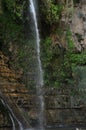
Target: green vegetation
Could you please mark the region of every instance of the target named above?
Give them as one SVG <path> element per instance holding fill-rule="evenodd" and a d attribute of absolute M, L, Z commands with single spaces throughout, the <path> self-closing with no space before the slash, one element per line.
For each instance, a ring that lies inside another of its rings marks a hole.
<path fill-rule="evenodd" d="M 45 22 L 49 24 L 57 23 L 59 20 L 61 16 L 61 13 L 63 9 L 63 5 L 59 4 L 57 4 L 52 0 L 46 0 L 46 1 L 43 6 L 44 6 L 42 9 L 42 14 L 46 20 Z"/>
<path fill-rule="evenodd" d="M 78 65 L 86 65 L 86 51 L 79 53 L 76 51 L 73 40 L 72 39 L 72 34 L 69 28 L 66 31 L 65 42 L 67 42 L 67 49 L 65 46 L 63 41 L 62 43 L 63 32 L 62 28 L 59 27 L 61 18 L 62 12 L 64 8 L 64 4 L 62 4 L 53 0 L 44 0 L 46 1 L 41 1 L 40 6 L 40 16 L 42 20 L 39 21 L 43 21 L 43 26 L 42 30 L 46 37 L 42 37 L 41 46 L 42 53 L 41 56 L 43 64 L 44 72 L 45 86 L 54 87 L 59 87 L 63 85 L 64 84 L 73 84 L 74 80 L 72 75 L 74 68 Z M 0 34 L 2 37 L 2 39 L 0 39 L 1 45 L 0 44 L 1 49 L 5 54 L 9 56 L 10 60 L 10 64 L 13 68 L 17 70 L 18 69 L 23 68 L 23 69 L 25 73 L 28 71 L 28 67 L 29 68 L 32 72 L 35 67 L 34 67 L 34 60 L 36 65 L 36 56 L 35 58 L 36 53 L 34 47 L 34 37 L 32 42 L 26 35 L 30 36 L 29 35 L 29 31 L 28 34 L 25 33 L 24 26 L 28 21 L 24 24 L 25 20 L 23 21 L 24 16 L 23 15 L 24 11 L 27 12 L 27 1 L 25 0 L 18 1 L 12 0 L 2 0 L 0 3 Z M 59 40 L 57 37 L 56 41 L 60 43 L 58 44 L 53 43 L 52 37 L 51 35 L 59 36 Z M 76 34 L 79 41 L 82 40 L 82 36 L 78 34 Z M 74 0 L 75 3 L 79 2 L 78 0 Z M 30 69 L 31 65 L 33 65 L 33 67 Z M 25 16 L 27 20 L 27 16 L 25 14 Z M 2 1 L 2 5 L 1 7 L 1 3 Z M 47 31 L 47 36 L 46 34 Z"/>
<path fill-rule="evenodd" d="M 64 61 L 63 57 L 64 57 L 62 49 L 60 50 L 58 46 L 53 47 L 51 39 L 49 37 L 47 38 L 46 39 L 42 41 L 42 52 L 45 52 L 43 53 L 42 54 L 42 59 L 43 65 L 45 72 L 44 71 L 45 86 L 52 87 L 58 87 L 62 85 L 64 80 L 65 80 L 66 75 L 64 71 L 63 64 L 63 59 Z"/>
<path fill-rule="evenodd" d="M 68 45 L 68 50 L 66 50 L 66 53 L 64 55 L 64 63 L 66 67 L 68 63 L 69 67 L 70 65 L 70 69 L 69 73 L 71 70 L 71 76 L 76 75 L 74 74 L 75 72 L 75 68 L 76 70 L 77 66 L 82 66 L 86 65 L 86 51 L 85 50 L 81 52 L 77 52 L 76 47 L 75 49 L 74 43 L 72 39 L 72 34 L 70 30 L 68 29 L 66 34 L 66 38 Z M 72 83 L 74 84 L 74 80 L 75 80 L 77 79 L 72 80 L 74 79 L 70 80 L 73 81 Z M 76 78 L 78 77 L 73 77 Z M 65 72 L 67 72 L 66 70 Z"/>
<path fill-rule="evenodd" d="M 22 19 L 23 11 L 23 5 L 24 7 L 23 1 L 19 1 L 11 0 L 12 1 L 8 0 L 3 0 L 5 1 L 2 0 L 2 4 L 5 11 L 6 9 L 8 14 L 9 12 L 10 17 L 14 19 L 15 21 L 17 17 L 17 19 Z"/>
<path fill-rule="evenodd" d="M 4 53 L 4 54 L 9 56 L 10 60 L 10 63 L 8 64 L 12 65 L 13 68 L 18 69 L 20 65 L 21 68 L 23 65 L 21 67 L 20 61 L 19 61 L 21 53 L 23 58 L 25 57 L 25 53 L 24 55 L 23 50 L 24 45 L 25 45 L 27 40 L 25 38 L 24 34 L 23 17 L 23 13 L 24 1 L 6 0 L 2 0 L 1 3 L 1 7 L 2 13 L 0 15 L 0 32 L 1 40 L 0 38 L 1 45 L 1 49 Z M 19 50 L 20 46 L 22 49 Z M 21 50 L 21 52 L 19 51 Z"/>
<path fill-rule="evenodd" d="M 83 51 L 80 53 L 77 52 L 73 41 L 72 38 L 72 34 L 69 28 L 68 28 L 66 32 L 66 38 L 65 36 L 67 43 L 67 49 L 66 49 L 63 47 L 59 48 L 59 46 L 57 45 L 53 45 L 52 40 L 51 41 L 50 37 L 45 37 L 47 38 L 43 40 L 41 46 L 42 44 L 42 59 L 43 65 L 45 72 L 44 71 L 45 86 L 54 87 L 60 87 L 64 85 L 64 84 L 69 85 L 74 85 L 75 80 L 73 76 L 74 71 L 78 64 L 78 66 L 81 66 L 86 65 L 86 51 Z M 60 34 L 59 35 L 61 34 L 57 31 L 58 34 L 56 35 Z"/>
<path fill-rule="evenodd" d="M 8 65 L 16 71 L 21 71 L 21 69 L 24 74 L 27 72 L 28 68 L 30 65 L 27 64 L 32 62 L 29 62 L 31 59 L 31 51 L 33 48 L 30 43 L 27 37 L 26 38 L 26 33 L 24 27 L 24 23 L 26 19 L 22 20 L 24 19 L 22 18 L 26 16 L 23 16 L 24 10 L 25 12 L 27 8 L 26 6 L 27 1 L 25 0 L 18 1 L 12 0 L 2 0 L 0 3 L 0 7 L 2 13 L 0 13 L 0 49 L 5 55 L 9 57 Z M 23 83 L 25 80 L 26 79 L 23 79 Z M 27 57 L 30 56 L 30 58 Z"/>
<path fill-rule="evenodd" d="M 72 39 L 72 35 L 70 30 L 68 28 L 66 35 L 66 37 L 68 45 L 68 50 L 66 51 L 66 55 L 64 56 L 68 57 L 69 61 L 70 59 L 71 64 L 76 66 L 77 65 L 85 65 L 86 63 L 86 51 L 85 50 L 81 52 L 77 52 L 75 49 L 74 43 Z M 79 38 L 80 38 L 80 37 L 79 36 Z"/>
<path fill-rule="evenodd" d="M 12 41 L 16 41 L 15 42 L 19 40 L 19 37 L 23 38 L 22 37 L 22 31 L 23 27 L 21 19 L 23 20 L 23 17 L 20 10 L 16 9 L 19 8 L 22 10 L 22 7 L 21 7 L 23 3 L 22 2 L 19 4 L 14 0 L 4 0 L 4 1 L 2 0 L 2 10 L 3 12 L 0 16 L 0 21 L 1 27 L 0 34 L 1 32 L 3 36 L 3 40 L 5 39 L 8 45 L 8 42 Z"/>

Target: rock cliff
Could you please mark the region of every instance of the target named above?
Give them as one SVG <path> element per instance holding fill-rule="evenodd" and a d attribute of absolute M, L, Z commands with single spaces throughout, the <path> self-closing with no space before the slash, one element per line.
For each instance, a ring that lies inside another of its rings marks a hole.
<path fill-rule="evenodd" d="M 39 17 L 40 15 L 39 21 L 41 29 L 40 28 L 41 38 L 41 57 L 43 65 L 44 73 L 44 80 L 45 84 L 43 90 L 44 88 L 45 110 L 45 115 L 46 121 L 44 122 L 45 126 L 76 125 L 74 124 L 85 125 L 86 123 L 86 100 L 85 102 L 86 96 L 86 87 L 85 89 L 86 83 L 86 66 L 85 68 L 86 62 L 86 13 L 86 4 L 85 0 L 80 1 L 67 1 L 59 0 L 51 1 L 53 0 L 47 1 L 39 0 L 39 8 L 40 12 Z M 0 29 L 1 27 L 0 36 L 0 93 L 1 99 L 5 100 L 11 108 L 16 116 L 23 124 L 23 125 L 31 127 L 37 126 L 38 120 L 37 114 L 38 108 L 38 104 L 36 98 L 36 91 L 33 84 L 34 80 L 35 56 L 35 53 L 33 45 L 33 41 L 29 42 L 30 29 L 28 24 L 30 21 L 30 17 L 27 17 L 27 1 L 16 3 L 17 6 L 15 8 L 13 3 L 11 5 L 5 1 L 1 3 L 5 4 L 3 10 L 0 2 Z M 9 117 L 9 113 L 4 107 L 2 101 L 0 104 L 0 118 L 2 119 L 0 122 L 0 127 L 4 126 L 11 127 L 13 123 Z M 24 17 L 21 13 L 23 7 L 24 11 Z M 5 110 L 7 114 L 4 114 Z M 23 24 L 24 26 L 25 29 L 23 29 Z M 10 17 L 8 12 L 10 12 Z M 31 83 L 29 82 L 31 78 Z M 9 16 L 6 18 L 5 16 Z M 25 18 L 23 21 L 23 17 Z"/>
<path fill-rule="evenodd" d="M 29 121 L 27 124 L 27 119 L 26 121 L 24 116 L 26 115 L 23 115 L 24 111 L 30 112 L 28 111 L 33 110 L 30 108 L 34 108 L 35 104 L 35 101 L 33 99 L 34 96 L 30 96 L 28 90 L 26 89 L 24 84 L 19 82 L 19 78 L 20 79 L 22 75 L 21 72 L 17 72 L 17 74 L 13 69 L 9 68 L 8 64 L 7 63 L 9 62 L 9 58 L 6 57 L 6 55 L 5 57 L 1 51 L 0 52 L 0 95 L 3 100 L 5 100 L 5 101 L 10 107 L 13 111 L 18 119 L 25 125 L 29 125 Z"/>

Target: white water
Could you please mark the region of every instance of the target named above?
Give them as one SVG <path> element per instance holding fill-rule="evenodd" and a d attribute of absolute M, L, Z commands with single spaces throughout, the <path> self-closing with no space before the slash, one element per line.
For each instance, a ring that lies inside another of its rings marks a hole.
<path fill-rule="evenodd" d="M 40 40 L 38 26 L 37 21 L 35 8 L 33 0 L 30 0 L 30 6 L 33 18 L 35 27 L 36 34 L 35 38 L 37 47 L 36 46 L 37 55 L 38 65 L 38 69 L 39 73 L 37 74 L 39 74 L 39 78 L 37 84 L 38 88 L 39 86 L 43 86 L 44 82 L 43 84 L 43 72 L 40 58 Z"/>
<path fill-rule="evenodd" d="M 0 99 L 2 103 L 9 111 L 11 113 L 11 121 L 12 121 L 12 125 L 13 125 L 13 130 L 15 130 L 15 123 L 14 123 L 14 119 L 16 120 L 19 126 L 19 130 L 23 130 L 23 127 L 20 121 L 17 118 L 14 114 L 11 108 L 10 107 L 7 103 L 5 103 L 3 99 Z M 15 118 L 13 119 L 13 118 Z"/>
<path fill-rule="evenodd" d="M 10 118 L 12 122 L 13 128 L 13 130 L 16 130 L 15 127 L 16 129 L 14 120 L 11 114 L 9 114 Z"/>
<path fill-rule="evenodd" d="M 37 18 L 35 7 L 36 6 L 34 2 L 34 0 L 30 0 L 30 4 L 31 14 L 34 22 L 35 32 L 35 39 L 36 45 L 37 59 L 37 64 L 38 68 L 37 72 L 38 70 L 37 75 L 37 81 L 36 86 L 38 98 L 37 97 L 39 108 L 39 112 L 38 116 L 39 120 L 39 126 L 41 130 L 43 129 L 44 114 L 44 100 L 43 95 L 42 88 L 44 84 L 43 79 L 43 73 L 42 66 L 40 58 L 40 39 L 38 27 Z"/>
<path fill-rule="evenodd" d="M 14 114 L 12 110 L 8 104 L 6 104 L 7 107 L 10 111 L 12 115 L 17 122 L 19 126 L 19 129 L 22 130 L 23 130 L 23 127 L 21 123 Z"/>

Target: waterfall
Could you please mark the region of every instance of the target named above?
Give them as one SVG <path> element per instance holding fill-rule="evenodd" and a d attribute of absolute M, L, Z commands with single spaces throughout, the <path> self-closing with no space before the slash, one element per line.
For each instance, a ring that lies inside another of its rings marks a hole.
<path fill-rule="evenodd" d="M 37 60 L 37 68 L 38 66 L 37 71 L 38 71 L 37 74 L 37 80 L 36 84 L 37 94 L 37 99 L 39 107 L 39 115 L 38 113 L 39 125 L 40 129 L 43 129 L 44 113 L 44 101 L 43 94 L 42 90 L 44 82 L 43 81 L 43 73 L 42 66 L 40 58 L 40 38 L 39 33 L 37 20 L 37 16 L 35 7 L 36 7 L 34 0 L 30 0 L 30 7 L 33 23 L 34 21 L 34 25 L 35 31 L 34 29 L 35 33 L 35 42 L 36 46 Z"/>
<path fill-rule="evenodd" d="M 33 0 L 30 0 L 30 7 L 31 9 L 34 22 L 35 30 L 36 34 L 35 38 L 36 42 L 35 40 L 36 44 L 37 57 L 38 63 L 38 72 L 39 70 L 38 75 L 38 79 L 37 86 L 40 87 L 38 86 L 43 86 L 44 82 L 43 84 L 43 72 L 40 58 L 40 39 L 38 27 L 36 15 L 36 13 Z"/>
<path fill-rule="evenodd" d="M 12 122 L 13 128 L 13 130 L 17 130 L 15 128 L 15 123 L 13 118 L 11 114 L 9 114 L 10 118 Z"/>
<path fill-rule="evenodd" d="M 8 109 L 11 113 L 13 117 L 17 122 L 19 126 L 19 129 L 22 130 L 23 130 L 23 127 L 21 123 L 14 114 L 12 110 L 8 104 L 6 104 L 6 105 Z"/>
<path fill-rule="evenodd" d="M 76 130 L 81 130 L 81 128 L 76 128 Z"/>
<path fill-rule="evenodd" d="M 5 100 L 1 99 L 0 99 L 2 103 L 9 111 L 10 117 L 12 122 L 13 128 L 13 130 L 15 130 L 15 126 L 14 119 L 16 120 L 19 126 L 19 130 L 23 130 L 23 127 L 21 123 L 14 114 L 12 110 L 8 104 L 3 101 Z"/>

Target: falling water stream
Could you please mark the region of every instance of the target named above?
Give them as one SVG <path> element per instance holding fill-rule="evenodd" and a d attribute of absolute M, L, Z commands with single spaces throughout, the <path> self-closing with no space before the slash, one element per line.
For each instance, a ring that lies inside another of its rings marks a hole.
<path fill-rule="evenodd" d="M 2 103 L 9 111 L 9 115 L 12 122 L 13 128 L 13 130 L 16 130 L 14 118 L 16 120 L 19 126 L 19 130 L 24 130 L 22 124 L 21 123 L 14 114 L 12 110 L 8 104 L 3 101 L 5 100 L 1 99 L 0 99 Z"/>
<path fill-rule="evenodd" d="M 16 130 L 15 123 L 13 118 L 11 114 L 9 114 L 10 118 L 12 122 L 13 128 L 13 130 Z"/>
<path fill-rule="evenodd" d="M 43 73 L 42 66 L 40 58 L 40 38 L 39 33 L 37 20 L 37 16 L 35 7 L 35 3 L 34 0 L 30 0 L 30 4 L 31 14 L 33 19 L 35 31 L 35 42 L 36 46 L 37 58 L 37 68 L 38 66 L 37 71 L 38 71 L 37 74 L 37 80 L 36 84 L 37 94 L 37 99 L 39 107 L 39 112 L 38 116 L 39 122 L 39 127 L 41 130 L 45 128 L 43 128 L 44 116 L 44 101 L 43 94 L 42 90 L 44 82 L 43 84 Z"/>
<path fill-rule="evenodd" d="M 35 31 L 34 29 L 35 33 L 35 37 L 34 35 L 35 39 L 36 48 L 37 58 L 37 80 L 36 84 L 37 94 L 38 110 L 38 129 L 40 130 L 44 130 L 43 123 L 44 125 L 43 121 L 44 123 L 44 101 L 43 94 L 42 90 L 44 82 L 43 84 L 43 73 L 42 66 L 40 58 L 40 39 L 38 27 L 36 12 L 35 8 L 35 4 L 34 0 L 30 0 L 30 7 L 32 18 L 34 25 Z M 19 126 L 18 130 L 25 130 L 23 127 L 22 123 L 20 122 L 14 114 L 12 110 L 8 104 L 4 102 L 5 101 L 1 99 L 2 104 L 9 110 L 9 114 L 13 127 L 13 129 L 11 130 L 17 130 L 16 126 L 15 125 L 15 121 L 13 120 L 16 120 Z M 28 128 L 27 130 L 29 130 Z"/>

